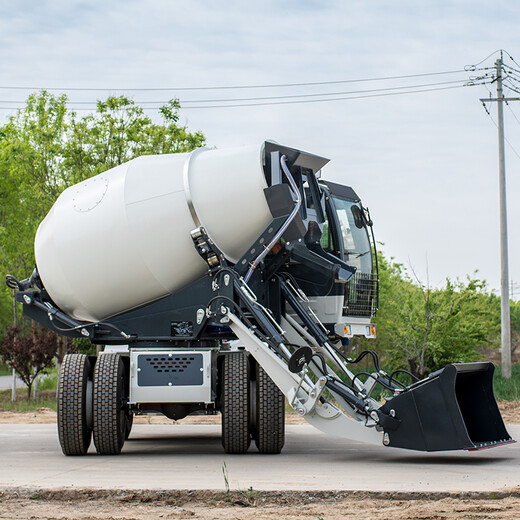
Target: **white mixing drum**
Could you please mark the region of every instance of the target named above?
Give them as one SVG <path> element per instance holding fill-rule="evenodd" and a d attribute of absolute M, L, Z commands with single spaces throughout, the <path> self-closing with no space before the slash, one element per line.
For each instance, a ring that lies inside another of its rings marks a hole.
<path fill-rule="evenodd" d="M 67 189 L 60 196 L 38 229 L 35 241 L 36 264 L 41 278 L 51 298 L 66 313 L 80 320 L 97 321 L 145 304 L 175 292 L 203 275 L 208 267 L 195 250 L 189 233 L 201 224 L 227 258 L 234 262 L 240 258 L 272 219 L 263 191 L 268 186 L 263 172 L 263 146 L 220 150 L 199 149 L 191 153 L 145 156 L 135 159 Z"/>

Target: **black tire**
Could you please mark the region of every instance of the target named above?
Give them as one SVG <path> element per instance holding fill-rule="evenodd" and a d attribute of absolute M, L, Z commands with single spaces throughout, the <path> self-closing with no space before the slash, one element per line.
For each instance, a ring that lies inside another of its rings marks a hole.
<path fill-rule="evenodd" d="M 251 442 L 249 427 L 249 368 L 248 357 L 245 352 L 237 352 L 224 355 L 221 372 L 222 382 L 221 407 L 222 417 L 222 444 L 226 453 L 235 454 L 246 453 Z"/>
<path fill-rule="evenodd" d="M 259 364 L 256 363 L 256 382 L 255 386 L 256 400 L 256 416 L 254 438 L 255 436 L 255 443 L 260 453 L 269 454 L 279 454 L 284 446 L 285 434 L 285 400 L 283 394 Z"/>
<path fill-rule="evenodd" d="M 86 455 L 91 442 L 92 430 L 87 423 L 87 401 L 88 381 L 92 379 L 92 368 L 87 356 L 83 354 L 69 354 L 64 357 L 60 370 L 57 397 L 57 420 L 59 440 L 62 451 L 65 455 Z"/>
<path fill-rule="evenodd" d="M 98 454 L 107 455 L 119 454 L 124 444 L 127 426 L 127 412 L 125 404 L 126 388 L 125 368 L 120 355 L 116 353 L 100 354 L 95 366 L 94 376 L 93 419 L 93 431 L 94 441 Z"/>

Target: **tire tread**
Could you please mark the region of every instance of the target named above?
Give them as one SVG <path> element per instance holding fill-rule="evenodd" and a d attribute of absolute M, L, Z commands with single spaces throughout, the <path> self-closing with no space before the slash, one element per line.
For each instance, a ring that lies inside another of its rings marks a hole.
<path fill-rule="evenodd" d="M 119 353 L 109 353 L 100 355 L 95 366 L 94 375 L 93 418 L 93 429 L 94 443 L 99 454 L 106 455 L 119 454 L 123 446 L 125 437 L 121 424 L 121 403 L 120 378 L 122 377 L 123 365 Z"/>
<path fill-rule="evenodd" d="M 256 435 L 255 442 L 258 449 L 261 453 L 270 454 L 276 454 L 280 453 L 283 447 L 285 438 L 285 400 L 283 394 L 268 375 L 258 363 L 256 366 Z"/>
<path fill-rule="evenodd" d="M 222 444 L 226 453 L 242 454 L 247 452 L 251 441 L 249 427 L 249 365 L 247 353 L 237 352 L 224 355 L 222 374 L 223 379 L 222 386 Z"/>
<path fill-rule="evenodd" d="M 59 441 L 64 455 L 86 455 L 91 442 L 91 429 L 87 428 L 86 419 L 86 385 L 91 372 L 90 362 L 85 354 L 66 354 L 60 368 L 57 398 L 57 420 Z"/>

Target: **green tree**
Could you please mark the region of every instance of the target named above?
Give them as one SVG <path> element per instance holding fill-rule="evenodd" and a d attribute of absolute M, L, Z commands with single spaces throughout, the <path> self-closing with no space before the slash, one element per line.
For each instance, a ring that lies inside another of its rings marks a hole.
<path fill-rule="evenodd" d="M 34 267 L 33 241 L 37 226 L 44 216 L 61 190 L 60 185 L 63 181 L 59 180 L 62 145 L 64 140 L 65 130 L 66 97 L 54 97 L 43 91 L 39 96 L 30 96 L 24 109 L 18 111 L 0 131 L 0 266 L 2 274 L 15 273 L 21 277 L 29 276 Z M 0 296 L 0 328 L 13 322 L 13 313 L 5 310 L 13 308 L 11 291 L 2 285 Z"/>
<path fill-rule="evenodd" d="M 520 301 L 515 302 L 511 300 L 510 305 L 511 329 L 511 346 L 513 354 L 520 351 Z"/>
<path fill-rule="evenodd" d="M 182 152 L 187 152 L 203 145 L 206 137 L 200 132 L 191 132 L 179 123 L 179 100 L 172 100 L 160 109 L 161 123 L 156 123 L 129 97 L 112 97 L 98 102 L 96 112 L 81 117 L 67 109 L 67 96 L 56 96 L 44 91 L 29 96 L 24 108 L 16 112 L 0 130 L 0 270 L 2 274 L 11 273 L 20 278 L 30 276 L 34 266 L 33 241 L 39 224 L 61 192 L 67 187 L 141 155 Z M 3 286 L 0 292 L 0 331 L 13 322 L 12 292 Z"/>
<path fill-rule="evenodd" d="M 15 370 L 27 387 L 28 392 L 27 399 L 30 400 L 32 386 L 37 376 L 41 373 L 45 373 L 47 369 L 53 366 L 54 362 L 54 357 L 58 343 L 58 336 L 53 332 L 39 327 L 33 326 L 29 334 L 22 334 L 18 328 L 14 326 L 7 329 L 5 335 L 0 341 L 0 355 L 5 363 L 11 368 Z"/>
<path fill-rule="evenodd" d="M 190 133 L 186 127 L 178 125 L 180 105 L 178 100 L 172 100 L 160 109 L 162 124 L 155 124 L 134 101 L 126 97 L 109 97 L 106 101 L 98 101 L 96 112 L 79 119 L 75 113 L 71 115 L 67 142 L 64 152 L 64 167 L 72 184 L 116 166 L 141 155 L 188 152 L 203 145 L 206 137 L 200 132 Z"/>
<path fill-rule="evenodd" d="M 378 328 L 378 350 L 384 352 L 390 365 L 396 368 L 407 368 L 419 378 L 425 377 L 428 373 L 456 361 L 475 361 L 482 356 L 480 348 L 496 341 L 497 331 L 496 298 L 486 292 L 486 282 L 469 278 L 464 282 L 447 280 L 444 288 L 434 288 L 410 277 L 404 267 L 382 257 L 380 262 L 381 270 L 380 274 L 381 284 L 380 310 L 377 318 Z"/>
<path fill-rule="evenodd" d="M 0 199 L 2 203 L 0 213 L 0 265 L 5 269 L 27 276 L 32 271 L 34 263 L 32 245 L 36 228 L 60 192 L 59 165 L 61 161 L 61 144 L 64 138 L 65 97 L 55 98 L 44 92 L 38 97 L 30 96 L 24 109 L 19 111 L 0 131 Z"/>

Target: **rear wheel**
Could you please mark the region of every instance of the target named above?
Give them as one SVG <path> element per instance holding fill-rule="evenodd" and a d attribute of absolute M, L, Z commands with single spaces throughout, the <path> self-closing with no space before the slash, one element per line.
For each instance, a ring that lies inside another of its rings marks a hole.
<path fill-rule="evenodd" d="M 93 415 L 93 424 L 94 442 L 98 453 L 105 455 L 119 454 L 123 446 L 127 430 L 126 384 L 125 369 L 121 356 L 116 353 L 100 354 L 95 367 L 94 376 Z"/>
<path fill-rule="evenodd" d="M 69 354 L 64 357 L 60 370 L 57 397 L 57 418 L 59 441 L 64 455 L 86 455 L 91 442 L 92 430 L 92 369 L 88 357 L 83 354 Z"/>
<path fill-rule="evenodd" d="M 221 373 L 222 381 L 221 407 L 222 415 L 222 444 L 226 453 L 246 453 L 250 444 L 249 415 L 249 366 L 248 357 L 245 352 L 236 352 L 224 355 Z"/>
<path fill-rule="evenodd" d="M 256 380 L 253 387 L 255 390 L 255 427 L 254 431 L 255 443 L 260 453 L 271 454 L 276 454 L 280 453 L 284 445 L 285 433 L 285 400 L 283 394 L 259 364 L 255 362 L 255 372 Z"/>

